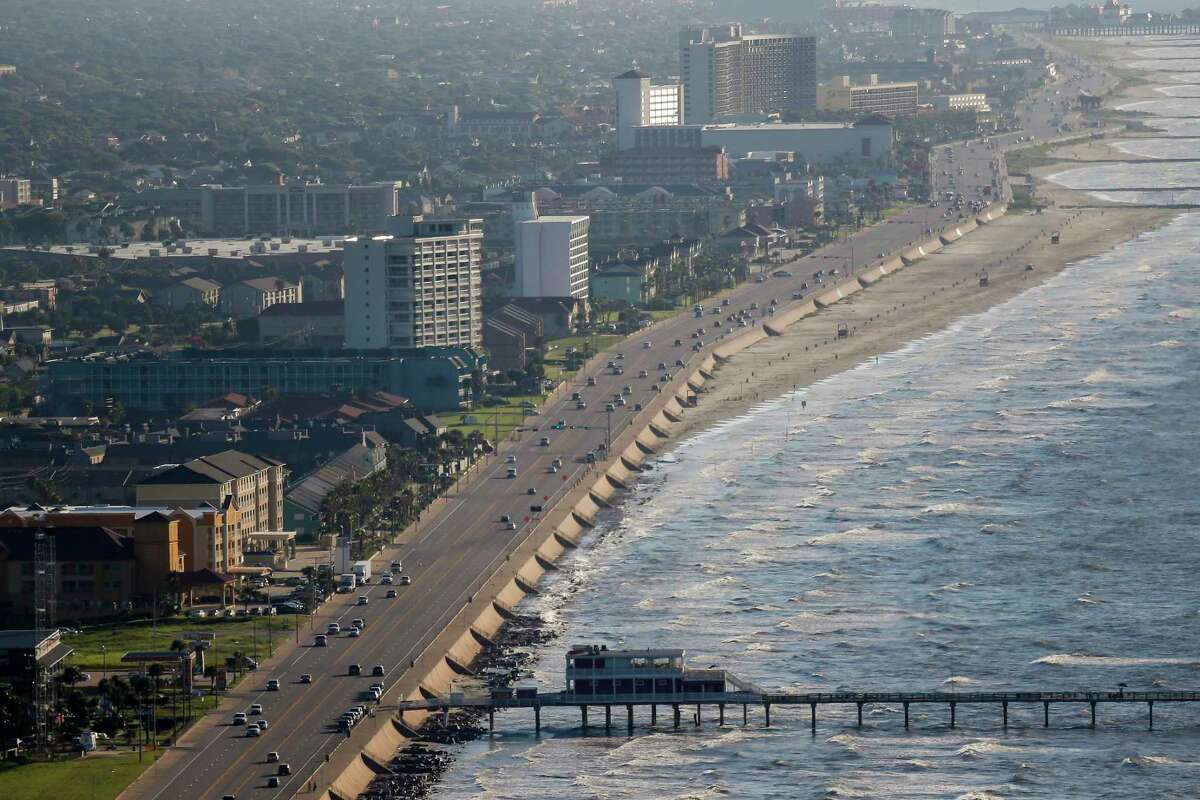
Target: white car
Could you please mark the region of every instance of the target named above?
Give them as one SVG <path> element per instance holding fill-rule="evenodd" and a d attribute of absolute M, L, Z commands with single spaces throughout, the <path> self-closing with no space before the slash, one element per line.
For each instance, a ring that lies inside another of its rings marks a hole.
<path fill-rule="evenodd" d="M 263 708 L 261 704 L 255 703 L 250 706 L 248 712 L 251 715 L 259 715 L 263 713 Z"/>

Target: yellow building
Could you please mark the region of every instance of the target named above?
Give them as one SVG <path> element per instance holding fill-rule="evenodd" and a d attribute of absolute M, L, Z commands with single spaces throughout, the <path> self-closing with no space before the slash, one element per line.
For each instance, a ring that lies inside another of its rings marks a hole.
<path fill-rule="evenodd" d="M 917 82 L 880 83 L 877 75 L 871 74 L 866 84 L 853 85 L 849 76 L 841 76 L 832 84 L 819 86 L 817 103 L 820 110 L 840 111 L 855 115 L 866 114 L 880 114 L 890 117 L 916 114 L 918 104 L 918 86 Z"/>
<path fill-rule="evenodd" d="M 250 533 L 283 530 L 283 489 L 286 473 L 284 465 L 273 460 L 230 450 L 163 469 L 142 481 L 136 488 L 136 501 L 139 506 L 164 506 L 172 508 L 195 508 L 206 503 L 221 514 L 228 533 L 213 540 L 219 549 L 210 552 L 206 566 L 223 573 L 234 571 L 242 565 L 245 540 Z M 194 568 L 202 568 L 198 559 Z"/>

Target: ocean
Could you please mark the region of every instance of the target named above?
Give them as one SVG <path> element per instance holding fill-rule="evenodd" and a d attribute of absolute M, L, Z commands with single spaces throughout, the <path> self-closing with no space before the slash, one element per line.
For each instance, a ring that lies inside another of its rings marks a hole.
<path fill-rule="evenodd" d="M 692 665 L 722 665 L 763 686 L 807 690 L 917 690 L 1195 688 L 1200 677 L 1200 604 L 1194 588 L 1200 569 L 1200 510 L 1196 503 L 1200 386 L 1200 213 L 1183 213 L 1165 227 L 1074 266 L 1003 305 L 689 438 L 654 464 L 625 499 L 522 607 L 557 636 L 538 652 L 533 680 L 560 689 L 564 652 L 573 643 L 685 647 Z M 1146 708 L 1101 706 L 1097 729 L 1089 729 L 1087 708 L 1054 707 L 1050 729 L 1042 729 L 1040 707 L 1013 708 L 1004 732 L 996 708 L 960 706 L 954 731 L 943 708 L 914 708 L 911 731 L 905 731 L 900 707 L 874 707 L 857 730 L 853 708 L 823 710 L 811 737 L 807 710 L 773 709 L 771 729 L 754 708 L 747 728 L 733 711 L 722 729 L 713 718 L 672 731 L 668 713 L 653 730 L 644 711 L 631 738 L 620 724 L 583 733 L 576 712 L 545 712 L 541 737 L 524 711 L 499 714 L 496 735 L 462 746 L 435 796 L 448 800 L 598 798 L 1192 798 L 1200 796 L 1200 708 L 1156 706 L 1154 732 L 1147 729 Z M 1117 186 L 1170 185 L 1152 164 L 1095 166 L 1078 179 L 1097 192 Z M 1195 165 L 1174 164 L 1171 182 L 1200 184 Z M 1174 158 L 1182 140 L 1163 140 Z M 1128 143 L 1153 153 L 1152 142 Z"/>

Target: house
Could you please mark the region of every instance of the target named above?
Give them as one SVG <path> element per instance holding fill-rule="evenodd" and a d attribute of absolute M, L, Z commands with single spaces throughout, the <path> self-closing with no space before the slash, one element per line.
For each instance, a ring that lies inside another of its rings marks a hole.
<path fill-rule="evenodd" d="M 302 303 L 302 291 L 300 286 L 278 277 L 266 277 L 241 281 L 221 289 L 219 305 L 222 312 L 239 319 L 257 316 L 270 307 L 279 303 Z"/>
<path fill-rule="evenodd" d="M 434 442 L 448 430 L 445 424 L 437 417 L 430 415 L 419 415 L 405 419 L 405 424 L 398 432 L 401 443 L 407 446 L 425 446 Z"/>
<path fill-rule="evenodd" d="M 647 279 L 643 269 L 634 264 L 622 262 L 606 266 L 592 273 L 590 280 L 591 295 L 598 300 L 623 302 L 633 305 L 645 304 L 654 298 L 656 291 L 654 282 Z"/>
<path fill-rule="evenodd" d="M 524 331 L 510 325 L 504 321 L 493 318 L 486 318 L 483 323 L 482 332 L 483 345 L 488 349 L 491 367 L 504 371 L 523 371 L 528 363 L 527 343 Z"/>
<path fill-rule="evenodd" d="M 222 288 L 221 284 L 205 278 L 197 277 L 190 277 L 163 290 L 155 297 L 158 304 L 170 308 L 205 307 L 215 308 L 219 301 Z"/>

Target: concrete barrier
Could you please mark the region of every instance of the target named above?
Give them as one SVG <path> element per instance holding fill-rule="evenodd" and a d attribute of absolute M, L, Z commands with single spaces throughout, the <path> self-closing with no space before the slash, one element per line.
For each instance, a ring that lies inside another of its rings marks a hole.
<path fill-rule="evenodd" d="M 778 312 L 762 325 L 764 330 L 769 336 L 780 336 L 788 327 L 806 317 L 816 313 L 818 309 L 814 301 L 810 300 L 788 307 L 782 311 Z"/>
<path fill-rule="evenodd" d="M 958 227 L 955 227 L 942 232 L 939 237 L 940 240 L 943 245 L 948 245 L 958 240 L 962 235 Z"/>
<path fill-rule="evenodd" d="M 934 237 L 928 241 L 914 247 L 901 253 L 900 257 L 905 266 L 910 265 L 918 260 L 941 250 L 943 244 L 939 237 Z"/>
<path fill-rule="evenodd" d="M 862 290 L 862 284 L 855 278 L 837 285 L 832 289 L 816 297 L 814 301 L 818 308 L 823 308 L 828 307 Z"/>
<path fill-rule="evenodd" d="M 863 273 L 858 276 L 858 280 L 862 283 L 864 287 L 870 286 L 882 280 L 887 274 L 880 265 Z"/>
<path fill-rule="evenodd" d="M 755 326 L 746 332 L 721 345 L 714 350 L 714 355 L 718 361 L 727 359 L 767 338 L 768 334 L 759 326 Z"/>

